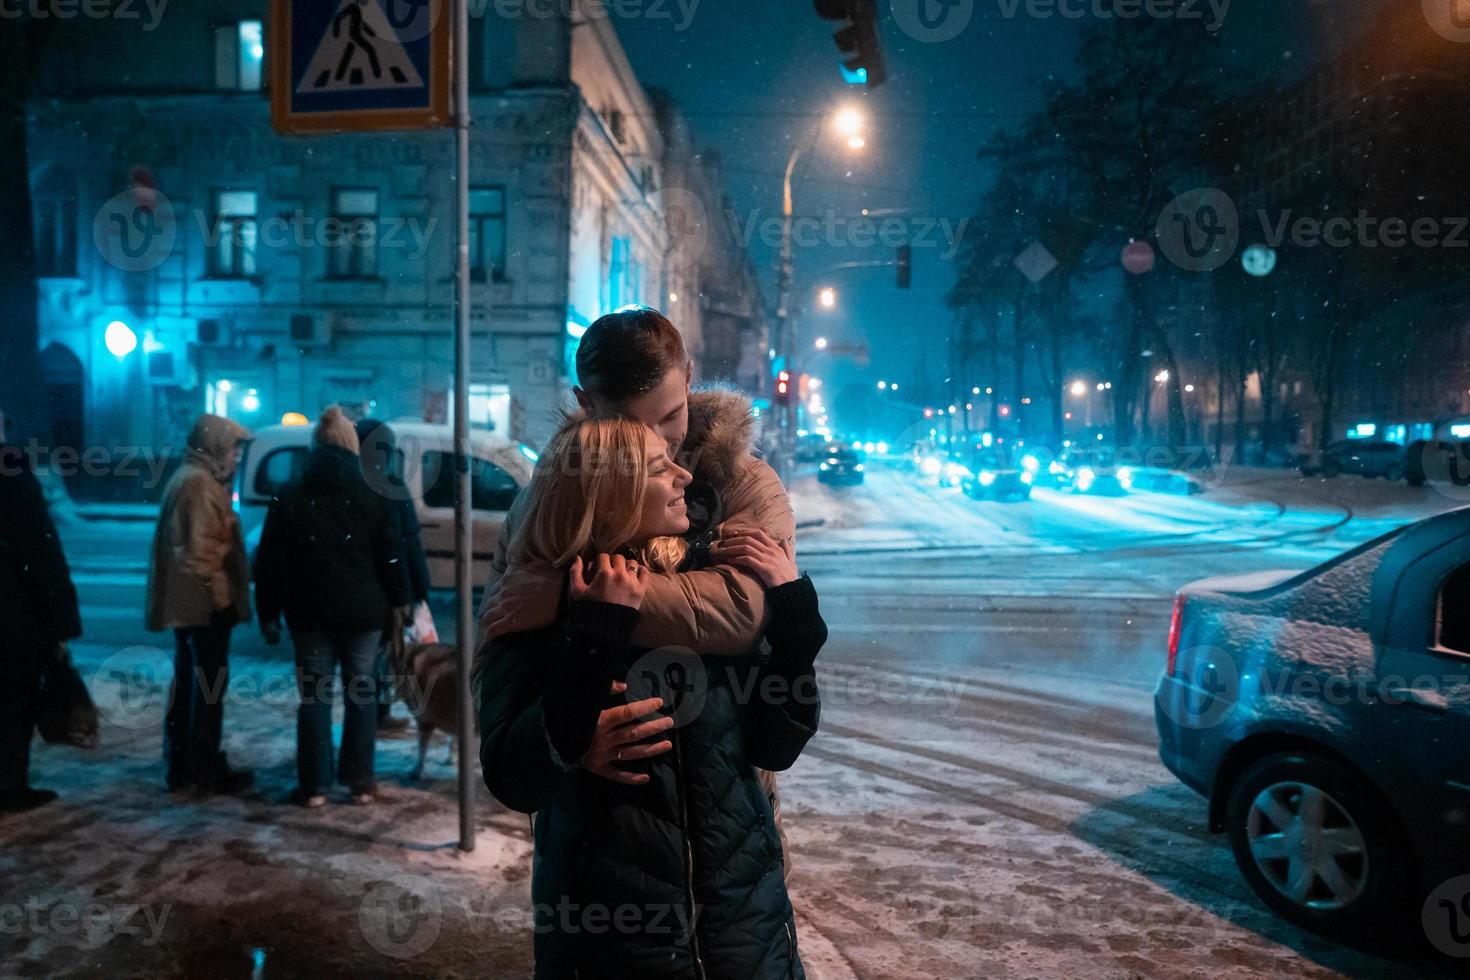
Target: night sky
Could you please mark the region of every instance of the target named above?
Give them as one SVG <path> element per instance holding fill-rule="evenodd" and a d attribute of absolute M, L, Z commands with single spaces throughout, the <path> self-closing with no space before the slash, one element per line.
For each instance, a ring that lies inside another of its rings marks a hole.
<path fill-rule="evenodd" d="M 618 18 L 616 25 L 639 79 L 672 92 L 689 118 L 697 139 L 719 152 L 727 184 L 739 221 L 780 216 L 780 177 L 803 120 L 850 99 L 860 102 L 873 120 L 867 148 L 854 156 L 832 138 L 797 171 L 797 215 L 848 214 L 861 208 L 906 210 L 911 219 L 959 221 L 971 212 L 987 182 L 975 151 L 997 127 L 1013 126 L 1040 105 L 1035 81 L 1050 73 L 1069 78 L 1080 29 L 1075 20 L 1027 18 L 1024 5 L 1008 18 L 1009 0 L 975 0 L 972 20 L 958 37 L 942 43 L 922 43 L 901 30 L 886 0 L 880 0 L 882 38 L 890 80 L 871 94 L 843 83 L 832 38 L 834 23 L 821 20 L 808 0 L 756 3 L 703 0 L 682 32 L 680 18 Z M 942 380 L 950 313 L 942 301 L 956 274 L 949 243 L 936 229 L 932 247 L 915 247 L 912 290 L 897 290 L 892 268 L 827 272 L 836 263 L 893 258 L 883 246 L 797 249 L 795 291 L 808 307 L 800 328 L 805 347 L 819 334 L 837 340 L 870 342 L 874 361 L 868 368 L 820 356 L 802 366 L 836 385 L 885 377 L 909 381 L 922 359 L 935 381 Z M 1218 34 L 1243 84 L 1288 83 L 1356 30 L 1375 3 L 1338 4 L 1311 0 L 1234 0 Z M 774 308 L 777 253 L 757 236 L 750 246 L 770 308 Z M 815 290 L 826 283 L 838 288 L 842 297 L 835 313 L 816 309 Z M 1180 28 L 1204 31 L 1201 21 Z"/>

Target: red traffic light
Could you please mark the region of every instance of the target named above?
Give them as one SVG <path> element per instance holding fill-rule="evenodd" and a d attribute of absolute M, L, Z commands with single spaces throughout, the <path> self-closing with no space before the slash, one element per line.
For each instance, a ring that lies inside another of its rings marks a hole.
<path fill-rule="evenodd" d="M 791 373 L 787 370 L 781 370 L 777 376 L 775 390 L 776 399 L 780 402 L 789 402 L 791 393 Z"/>

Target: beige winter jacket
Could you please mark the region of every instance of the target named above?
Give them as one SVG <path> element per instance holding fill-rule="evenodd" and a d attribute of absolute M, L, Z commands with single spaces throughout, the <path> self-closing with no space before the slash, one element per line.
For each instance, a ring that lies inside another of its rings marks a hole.
<path fill-rule="evenodd" d="M 795 520 L 787 493 L 772 467 L 754 455 L 754 422 L 748 397 L 722 387 L 694 390 L 689 399 L 690 423 L 680 460 L 721 495 L 725 529 L 762 529 L 779 541 L 795 537 Z M 764 634 L 767 611 L 763 584 L 750 572 L 724 564 L 673 575 L 650 575 L 632 643 L 639 647 L 684 646 L 705 655 L 741 656 L 756 648 Z M 499 535 L 479 613 L 481 632 L 475 667 L 476 685 L 489 643 L 484 629 L 503 590 L 536 589 L 538 584 L 547 604 L 545 623 L 552 621 L 560 593 L 561 575 L 544 568 L 510 568 L 508 560 L 509 542 L 523 514 L 523 494 L 512 508 Z M 791 866 L 774 773 L 758 770 L 761 781 L 772 801 L 775 823 L 782 842 L 787 876 Z"/>
<path fill-rule="evenodd" d="M 235 422 L 213 415 L 202 415 L 189 436 L 185 461 L 166 487 L 151 552 L 146 599 L 146 629 L 159 630 L 209 625 L 213 615 L 233 606 L 241 623 L 249 619 L 248 566 L 240 522 L 232 507 L 228 482 L 234 468 L 233 457 L 238 443 L 251 437 L 249 431 Z"/>

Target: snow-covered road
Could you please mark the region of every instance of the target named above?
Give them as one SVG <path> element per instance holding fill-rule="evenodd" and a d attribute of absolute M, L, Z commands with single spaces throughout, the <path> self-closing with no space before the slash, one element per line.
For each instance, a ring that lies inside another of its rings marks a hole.
<path fill-rule="evenodd" d="M 876 464 L 865 487 L 833 492 L 802 476 L 792 486 L 801 530 L 798 557 L 817 583 L 833 636 L 822 656 L 823 730 L 782 781 L 802 949 L 812 978 L 1397 976 L 1429 969 L 1325 943 L 1278 922 L 1247 893 L 1224 844 L 1204 829 L 1204 804 L 1157 763 L 1150 696 L 1164 653 L 1169 597 L 1180 584 L 1205 575 L 1306 566 L 1404 521 L 1458 504 L 1430 492 L 1358 480 L 1302 481 L 1289 474 L 1239 471 L 1201 497 L 1091 498 L 1040 490 L 1028 504 L 978 503 Z M 238 633 L 226 737 L 232 760 L 259 769 L 261 792 L 247 801 L 171 800 L 161 792 L 159 721 L 168 675 L 159 639 L 138 629 L 145 525 L 94 524 L 68 528 L 89 633 L 77 656 L 115 712 L 95 755 L 39 747 L 36 782 L 63 790 L 66 799 L 34 818 L 0 818 L 0 853 L 10 898 L 47 915 L 65 905 L 169 911 L 153 945 L 115 928 L 94 933 L 28 926 L 0 934 L 1 972 L 34 975 L 256 975 L 528 975 L 526 821 L 480 796 L 480 849 L 469 858 L 456 854 L 452 770 L 433 761 L 421 786 L 397 783 L 412 761 L 410 742 L 381 741 L 378 767 L 393 779 L 395 799 L 369 811 L 336 805 L 310 813 L 279 804 L 293 783 L 291 664 L 248 631 Z M 384 928 L 379 908 L 405 906 L 429 912 L 410 930 Z"/>

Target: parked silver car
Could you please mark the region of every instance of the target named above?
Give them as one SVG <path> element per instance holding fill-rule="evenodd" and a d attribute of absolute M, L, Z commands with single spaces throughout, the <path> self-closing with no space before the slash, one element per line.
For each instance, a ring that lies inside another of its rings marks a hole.
<path fill-rule="evenodd" d="M 1407 526 L 1305 572 L 1208 579 L 1188 585 L 1176 595 L 1165 670 L 1157 686 L 1155 705 L 1162 761 L 1174 774 L 1209 800 L 1209 826 L 1228 834 L 1239 869 L 1260 898 L 1284 917 L 1312 930 L 1338 934 L 1379 926 L 1404 911 L 1416 915 L 1430 889 L 1456 875 L 1470 873 L 1470 507 Z"/>

